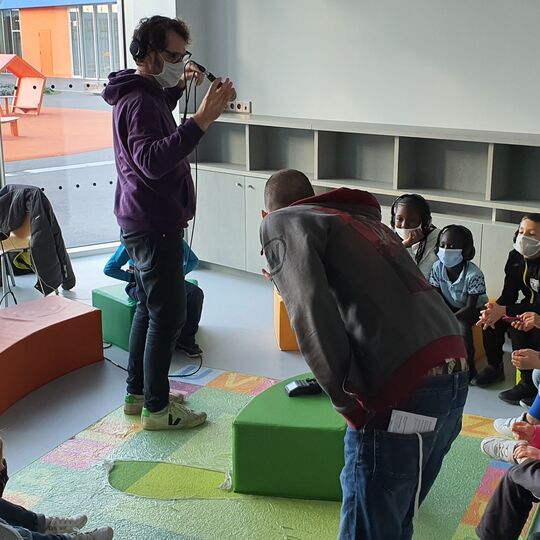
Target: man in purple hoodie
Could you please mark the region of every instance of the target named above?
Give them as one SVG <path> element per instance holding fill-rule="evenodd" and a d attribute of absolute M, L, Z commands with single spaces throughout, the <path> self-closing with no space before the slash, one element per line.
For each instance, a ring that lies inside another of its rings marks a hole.
<path fill-rule="evenodd" d="M 177 126 L 172 113 L 189 80 L 201 84 L 204 78 L 194 64 L 184 64 L 190 39 L 189 29 L 183 21 L 159 16 L 143 19 L 135 30 L 130 50 L 138 68 L 111 73 L 102 97 L 113 107 L 113 140 L 118 180 L 116 190 L 114 211 L 121 229 L 121 239 L 134 263 L 137 285 L 143 296 L 138 303 L 131 330 L 125 412 L 141 414 L 143 429 L 150 430 L 185 429 L 204 423 L 207 414 L 188 409 L 169 393 L 168 375 L 175 343 L 185 322 L 186 300 L 183 280 L 177 280 L 183 271 L 183 231 L 195 210 L 195 195 L 188 157 L 212 122 L 218 118 L 234 95 L 234 88 L 229 80 L 213 82 L 196 113 L 185 124 Z"/>

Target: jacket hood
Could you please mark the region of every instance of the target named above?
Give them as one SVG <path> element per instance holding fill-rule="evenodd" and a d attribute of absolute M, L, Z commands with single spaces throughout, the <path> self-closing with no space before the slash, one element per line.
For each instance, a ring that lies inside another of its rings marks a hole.
<path fill-rule="evenodd" d="M 108 77 L 109 81 L 107 85 L 102 92 L 103 99 L 110 105 L 114 105 L 125 95 L 139 88 L 144 88 L 147 92 L 148 90 L 158 92 L 160 91 L 160 87 L 151 80 L 136 73 L 135 69 L 129 69 L 116 72 L 112 72 Z"/>
<path fill-rule="evenodd" d="M 366 191 L 356 189 L 344 188 L 338 188 L 325 193 L 294 202 L 290 206 L 311 204 L 334 207 L 333 206 L 345 207 L 354 214 L 354 207 L 361 211 L 360 207 L 370 207 L 376 210 L 380 216 L 381 209 L 380 205 L 375 197 Z"/>

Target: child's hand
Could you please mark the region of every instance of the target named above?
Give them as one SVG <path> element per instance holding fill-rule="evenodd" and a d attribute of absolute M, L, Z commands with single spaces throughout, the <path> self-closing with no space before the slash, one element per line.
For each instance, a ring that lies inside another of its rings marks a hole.
<path fill-rule="evenodd" d="M 535 429 L 533 425 L 523 421 L 519 421 L 514 423 L 511 428 L 514 435 L 514 438 L 518 440 L 530 442 L 533 438 L 535 433 Z"/>
<path fill-rule="evenodd" d="M 494 328 L 495 323 L 499 321 L 506 313 L 506 307 L 500 305 L 495 302 L 488 302 L 485 309 L 481 311 L 481 315 L 478 322 L 476 324 L 477 326 L 481 326 L 484 330 L 488 327 Z"/>
<path fill-rule="evenodd" d="M 524 444 L 522 445 L 518 445 L 515 450 L 513 455 L 514 459 L 520 463 L 525 460 L 529 459 L 533 459 L 537 460 L 540 459 L 540 450 L 534 447 Z"/>
<path fill-rule="evenodd" d="M 511 361 L 514 366 L 519 369 L 540 369 L 540 355 L 538 352 L 531 349 L 523 349 L 519 350 L 512 351 Z"/>
<path fill-rule="evenodd" d="M 424 236 L 421 230 L 417 229 L 411 231 L 406 239 L 402 240 L 402 243 L 404 247 L 408 248 L 422 240 Z"/>
<path fill-rule="evenodd" d="M 536 327 L 536 328 L 540 328 L 540 317 L 536 313 L 532 312 L 528 312 L 518 315 L 518 321 L 513 321 L 512 326 L 518 330 L 523 331 L 529 331 Z"/>
<path fill-rule="evenodd" d="M 261 269 L 263 275 L 268 281 L 272 281 L 272 279 L 271 275 L 267 270 L 263 268 L 262 271 Z"/>

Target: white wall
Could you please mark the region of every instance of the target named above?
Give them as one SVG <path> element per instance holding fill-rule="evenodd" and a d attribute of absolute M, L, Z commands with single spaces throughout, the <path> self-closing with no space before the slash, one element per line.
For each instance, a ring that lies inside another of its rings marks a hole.
<path fill-rule="evenodd" d="M 540 88 L 540 2 L 533 0 L 256 0 L 177 0 L 177 13 L 184 16 L 193 27 L 195 56 L 215 73 L 232 76 L 236 84 L 239 98 L 253 101 L 253 113 L 269 115 L 385 123 L 539 133 L 540 101 L 537 95 Z"/>
<path fill-rule="evenodd" d="M 125 22 L 125 34 L 127 53 L 127 61 L 128 67 L 134 68 L 135 64 L 129 52 L 129 47 L 134 30 L 142 17 L 150 17 L 154 15 L 161 15 L 171 17 L 176 17 L 176 0 L 121 0 L 124 6 Z"/>

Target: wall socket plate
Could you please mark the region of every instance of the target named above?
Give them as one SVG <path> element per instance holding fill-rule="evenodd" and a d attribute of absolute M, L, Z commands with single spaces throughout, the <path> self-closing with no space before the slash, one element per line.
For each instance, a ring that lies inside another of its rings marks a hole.
<path fill-rule="evenodd" d="M 247 113 L 251 113 L 251 101 L 242 101 L 234 100 L 236 101 L 229 102 L 227 110 L 229 112 L 243 113 L 243 114 Z"/>

